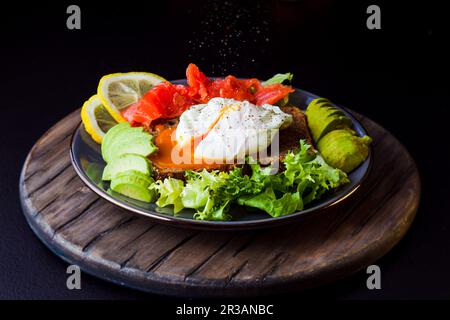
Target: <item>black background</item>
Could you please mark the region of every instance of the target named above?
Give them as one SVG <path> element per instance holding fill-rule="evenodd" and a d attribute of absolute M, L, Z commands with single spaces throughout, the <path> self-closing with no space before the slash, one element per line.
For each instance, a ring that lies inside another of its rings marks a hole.
<path fill-rule="evenodd" d="M 450 114 L 448 74 L 450 70 L 446 11 L 432 1 L 416 4 L 409 2 L 360 2 L 325 0 L 305 1 L 199 1 L 195 2 L 171 0 L 155 2 L 99 2 L 75 1 L 82 9 L 82 30 L 67 30 L 66 25 L 68 1 L 54 4 L 41 1 L 30 4 L 18 2 L 2 9 L 0 36 L 1 63 L 0 142 L 0 298 L 17 299 L 107 299 L 150 298 L 158 304 L 168 299 L 121 288 L 86 275 L 82 279 L 82 290 L 68 291 L 65 286 L 67 265 L 47 250 L 31 232 L 21 212 L 18 193 L 19 173 L 27 153 L 35 142 L 48 128 L 70 112 L 80 107 L 85 100 L 95 93 L 99 78 L 104 74 L 137 70 L 154 72 L 168 79 L 183 78 L 187 63 L 194 62 L 208 75 L 218 76 L 227 74 L 264 79 L 278 72 L 293 72 L 295 86 L 328 98 L 372 118 L 393 133 L 410 151 L 420 170 L 423 190 L 418 214 L 408 234 L 393 250 L 378 262 L 382 271 L 382 290 L 368 291 L 365 284 L 367 275 L 363 272 L 337 283 L 306 292 L 261 300 L 274 302 L 305 298 L 356 299 L 417 299 L 450 298 L 450 193 L 449 120 Z M 369 4 L 379 4 L 382 15 L 382 30 L 366 29 L 366 9 Z"/>

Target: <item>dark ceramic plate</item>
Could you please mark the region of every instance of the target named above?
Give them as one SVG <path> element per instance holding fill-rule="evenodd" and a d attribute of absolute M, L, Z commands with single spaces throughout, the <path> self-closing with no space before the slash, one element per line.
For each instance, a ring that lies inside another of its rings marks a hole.
<path fill-rule="evenodd" d="M 70 151 L 72 164 L 79 176 L 89 188 L 108 201 L 116 205 L 159 222 L 177 226 L 201 229 L 228 230 L 245 229 L 268 227 L 298 220 L 310 215 L 319 213 L 325 209 L 335 205 L 346 199 L 358 189 L 365 179 L 370 168 L 372 155 L 371 149 L 368 158 L 359 167 L 349 174 L 350 183 L 332 192 L 317 200 L 304 210 L 285 216 L 274 218 L 261 211 L 250 210 L 244 207 L 236 206 L 229 209 L 233 217 L 232 221 L 223 222 L 209 221 L 202 221 L 193 219 L 193 210 L 186 209 L 174 216 L 170 207 L 160 208 L 155 205 L 135 200 L 109 190 L 109 183 L 101 180 L 102 172 L 105 165 L 101 155 L 100 146 L 92 140 L 81 123 L 73 134 Z M 304 110 L 310 101 L 319 97 L 303 90 L 297 89 L 290 96 L 290 102 Z M 366 132 L 362 125 L 347 111 L 341 107 L 335 106 L 340 109 L 352 120 L 354 129 L 362 137 Z M 183 84 L 183 79 L 175 82 Z"/>

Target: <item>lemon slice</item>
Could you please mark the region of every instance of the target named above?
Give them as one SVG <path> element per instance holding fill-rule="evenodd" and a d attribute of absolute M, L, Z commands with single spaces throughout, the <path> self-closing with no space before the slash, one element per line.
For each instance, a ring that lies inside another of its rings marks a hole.
<path fill-rule="evenodd" d="M 112 127 L 118 123 L 109 113 L 103 105 L 98 95 L 94 95 L 88 100 L 84 103 L 81 112 L 81 117 L 86 131 L 97 143 L 101 143 L 104 136 L 107 131 Z"/>
<path fill-rule="evenodd" d="M 165 80 L 165 79 L 155 74 L 142 72 L 130 72 L 128 73 L 118 73 L 107 75 L 101 78 L 98 88 L 98 95 L 102 103 L 117 122 L 121 122 L 125 121 L 121 114 L 123 110 L 135 103 L 149 90 L 156 84 Z"/>

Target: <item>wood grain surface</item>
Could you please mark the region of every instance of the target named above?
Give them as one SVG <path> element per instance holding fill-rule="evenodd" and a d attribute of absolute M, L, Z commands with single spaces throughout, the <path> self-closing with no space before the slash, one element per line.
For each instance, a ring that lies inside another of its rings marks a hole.
<path fill-rule="evenodd" d="M 70 137 L 80 121 L 78 109 L 51 128 L 32 148 L 23 167 L 20 183 L 21 198 L 25 216 L 34 232 L 55 253 L 70 263 L 79 265 L 83 271 L 119 284 L 155 293 L 182 296 L 235 296 L 264 295 L 308 288 L 329 282 L 349 275 L 371 264 L 391 249 L 404 235 L 412 222 L 418 207 L 420 195 L 420 179 L 415 163 L 402 145 L 387 131 L 369 119 L 356 115 L 374 139 L 374 162 L 370 175 L 358 192 L 347 201 L 319 215 L 294 224 L 270 229 L 228 232 L 197 231 L 156 224 L 147 218 L 125 211 L 103 200 L 82 183 L 72 168 L 69 157 Z"/>

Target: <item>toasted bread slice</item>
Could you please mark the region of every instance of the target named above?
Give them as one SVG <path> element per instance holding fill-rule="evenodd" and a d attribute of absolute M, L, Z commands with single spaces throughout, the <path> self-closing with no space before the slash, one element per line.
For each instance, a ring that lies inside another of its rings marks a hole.
<path fill-rule="evenodd" d="M 305 114 L 298 108 L 294 106 L 286 106 L 281 108 L 283 112 L 291 114 L 293 117 L 293 123 L 289 127 L 284 130 L 280 131 L 280 159 L 284 158 L 287 152 L 295 150 L 299 147 L 299 141 L 304 138 L 308 144 L 313 145 Z"/>
<path fill-rule="evenodd" d="M 279 131 L 279 139 L 278 152 L 274 154 L 273 149 L 274 145 L 270 146 L 268 152 L 269 156 L 263 158 L 259 158 L 257 161 L 263 165 L 278 165 L 281 160 L 283 160 L 288 152 L 296 150 L 300 146 L 299 141 L 304 138 L 308 144 L 312 145 L 312 137 L 311 137 L 304 112 L 295 106 L 289 105 L 281 108 L 283 112 L 293 115 L 293 122 L 288 128 Z"/>
<path fill-rule="evenodd" d="M 294 106 L 286 106 L 281 107 L 282 111 L 293 116 L 293 122 L 287 129 L 280 130 L 279 135 L 279 152 L 277 155 L 265 157 L 257 160 L 262 164 L 267 165 L 277 163 L 283 159 L 289 151 L 293 151 L 298 148 L 300 139 L 305 139 L 307 143 L 312 144 L 312 139 L 308 127 L 306 117 L 300 109 Z M 155 179 L 163 179 L 167 177 L 171 177 L 179 179 L 184 179 L 184 170 L 176 168 L 163 168 L 153 165 L 153 175 Z M 224 164 L 216 166 L 215 170 L 225 171 L 229 171 L 240 165 L 236 164 Z M 166 127 L 175 126 L 179 123 L 177 119 L 172 119 L 164 123 L 158 123 Z M 157 135 L 159 131 L 153 130 L 149 130 L 152 134 Z"/>

